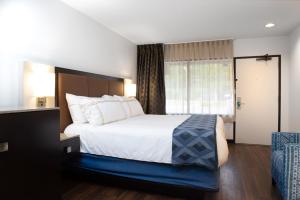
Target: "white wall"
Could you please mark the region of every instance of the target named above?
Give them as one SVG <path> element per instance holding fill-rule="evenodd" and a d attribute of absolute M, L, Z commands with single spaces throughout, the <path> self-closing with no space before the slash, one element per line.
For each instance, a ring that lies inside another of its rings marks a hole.
<path fill-rule="evenodd" d="M 268 54 L 271 55 L 279 54 L 282 56 L 281 73 L 282 86 L 281 95 L 282 100 L 281 101 L 281 125 L 282 131 L 289 131 L 289 39 L 286 35 L 281 37 L 256 38 L 246 39 L 238 39 L 234 41 L 234 56 L 255 56 Z"/>
<path fill-rule="evenodd" d="M 126 39 L 93 21 L 89 18 L 74 10 L 58 0 L 44 1 L 46 0 L 0 0 L 0 25 L 1 29 L 0 34 L 0 106 L 14 106 L 22 104 L 22 75 L 23 61 L 27 60 L 67 68 L 120 77 L 127 77 L 135 80 L 136 72 L 136 45 L 130 42 Z"/>
<path fill-rule="evenodd" d="M 290 67 L 290 130 L 300 132 L 300 27 L 297 28 L 290 36 L 290 54 L 291 58 Z"/>

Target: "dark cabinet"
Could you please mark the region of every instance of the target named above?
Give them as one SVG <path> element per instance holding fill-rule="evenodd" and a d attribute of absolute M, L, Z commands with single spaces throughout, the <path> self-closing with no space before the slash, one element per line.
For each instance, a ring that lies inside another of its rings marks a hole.
<path fill-rule="evenodd" d="M 9 195 L 9 191 L 7 187 L 8 182 L 9 180 L 9 176 L 7 172 L 9 168 L 8 161 L 8 140 L 7 136 L 5 132 L 0 131 L 0 194 L 1 196 L 6 197 Z M 1 122 L 0 124 L 1 126 Z"/>
<path fill-rule="evenodd" d="M 60 154 L 59 115 L 59 109 L 46 109 L 42 110 L 28 110 L 7 112 L 7 113 L 0 112 L 0 143 L 2 146 L 0 152 L 0 189 L 1 199 L 14 200 L 20 199 L 41 200 L 56 200 L 60 199 Z"/>

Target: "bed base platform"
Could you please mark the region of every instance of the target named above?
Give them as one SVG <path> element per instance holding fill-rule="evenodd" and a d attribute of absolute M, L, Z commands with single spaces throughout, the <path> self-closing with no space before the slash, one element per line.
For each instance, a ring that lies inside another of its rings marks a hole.
<path fill-rule="evenodd" d="M 175 196 L 179 196 L 192 198 L 194 197 L 201 198 L 204 192 L 215 192 L 219 190 L 219 170 L 211 170 L 195 166 L 176 166 L 168 164 L 154 163 L 122 159 L 104 156 L 80 153 L 75 153 L 68 160 L 64 162 L 65 175 L 72 175 L 67 177 L 75 178 L 86 179 L 100 183 L 140 190 Z"/>

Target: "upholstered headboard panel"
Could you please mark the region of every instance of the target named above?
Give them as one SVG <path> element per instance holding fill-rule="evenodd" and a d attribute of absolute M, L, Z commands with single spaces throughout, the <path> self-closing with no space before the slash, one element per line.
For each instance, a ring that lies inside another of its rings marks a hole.
<path fill-rule="evenodd" d="M 56 67 L 55 70 L 56 81 L 55 94 L 55 102 L 57 107 L 60 107 L 60 131 L 63 132 L 68 125 L 72 123 L 72 122 L 65 96 L 67 92 L 68 93 L 76 95 L 94 97 L 99 97 L 105 94 L 114 95 L 124 95 L 124 79 L 101 75 L 78 71 Z"/>

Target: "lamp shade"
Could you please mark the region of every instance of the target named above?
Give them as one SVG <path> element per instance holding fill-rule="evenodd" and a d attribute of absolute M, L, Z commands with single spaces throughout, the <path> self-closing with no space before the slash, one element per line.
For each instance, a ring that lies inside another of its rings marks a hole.
<path fill-rule="evenodd" d="M 125 84 L 125 96 L 130 97 L 135 97 L 136 95 L 136 84 L 130 83 L 129 84 Z"/>
<path fill-rule="evenodd" d="M 55 75 L 52 68 L 54 68 L 52 66 L 40 64 L 34 64 L 30 67 L 32 68 L 31 75 L 32 86 L 33 92 L 33 96 L 38 97 L 53 97 L 55 94 Z"/>
<path fill-rule="evenodd" d="M 54 96 L 55 92 L 55 76 L 56 75 L 48 73 L 50 74 L 34 74 L 33 77 L 34 83 L 35 83 L 33 87 L 34 87 L 34 96 L 37 97 L 50 97 Z"/>

